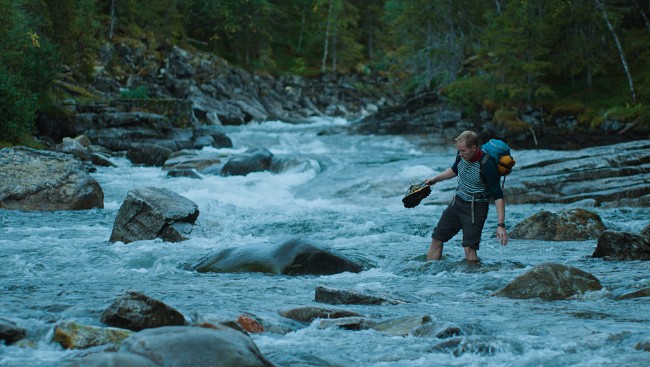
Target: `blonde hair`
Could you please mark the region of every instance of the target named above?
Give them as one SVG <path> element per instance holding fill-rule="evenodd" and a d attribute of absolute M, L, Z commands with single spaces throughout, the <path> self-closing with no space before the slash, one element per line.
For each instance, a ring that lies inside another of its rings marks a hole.
<path fill-rule="evenodd" d="M 461 141 L 464 142 L 467 147 L 474 146 L 480 146 L 481 142 L 479 136 L 475 132 L 471 131 L 464 131 L 454 140 L 457 142 Z"/>

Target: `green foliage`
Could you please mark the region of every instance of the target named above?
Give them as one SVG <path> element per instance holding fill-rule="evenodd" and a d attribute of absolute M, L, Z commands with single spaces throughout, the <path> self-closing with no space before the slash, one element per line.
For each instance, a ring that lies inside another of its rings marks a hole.
<path fill-rule="evenodd" d="M 26 5 L 21 2 L 0 1 L 0 37 L 3 41 L 0 46 L 0 117 L 0 140 L 15 143 L 22 140 L 34 132 L 34 122 L 38 106 L 38 100 L 43 101 L 48 87 L 56 72 L 56 55 L 52 46 L 46 38 L 40 36 L 37 28 L 33 28 L 33 21 L 28 16 L 20 5 Z"/>
<path fill-rule="evenodd" d="M 121 98 L 130 99 L 147 99 L 148 97 L 146 89 L 144 86 L 140 86 L 133 89 L 124 89 L 120 91 L 120 96 Z"/>

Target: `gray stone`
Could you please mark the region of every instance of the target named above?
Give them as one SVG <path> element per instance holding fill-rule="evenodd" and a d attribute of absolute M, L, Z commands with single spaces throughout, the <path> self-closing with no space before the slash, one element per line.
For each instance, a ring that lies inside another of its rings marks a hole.
<path fill-rule="evenodd" d="M 523 274 L 517 277 L 502 289 L 496 292 L 494 295 L 503 297 L 519 299 L 525 299 L 540 298 L 546 300 L 561 300 L 590 291 L 600 290 L 602 287 L 598 279 L 592 275 L 576 268 L 564 265 L 552 263 L 545 263 L 536 266 Z"/>
<path fill-rule="evenodd" d="M 9 344 L 16 342 L 24 338 L 26 334 L 26 330 L 18 325 L 15 321 L 6 318 L 0 317 L 0 341 L 4 341 Z"/>
<path fill-rule="evenodd" d="M 597 238 L 606 228 L 601 219 L 596 213 L 582 209 L 569 209 L 558 213 L 545 210 L 539 212 L 517 224 L 509 234 L 512 239 L 529 239 L 549 241 L 575 241 L 593 239 Z"/>
<path fill-rule="evenodd" d="M 226 327 L 219 328 L 185 327 L 163 327 L 145 330 L 138 333 L 125 340 L 121 347 L 120 352 L 134 353 L 150 359 L 162 367 L 190 367 L 201 366 L 224 367 L 270 367 L 275 365 L 265 358 L 250 337 L 242 332 Z"/>
<path fill-rule="evenodd" d="M 282 311 L 278 313 L 284 317 L 305 323 L 309 323 L 316 319 L 334 319 L 348 317 L 360 317 L 364 316 L 358 313 L 346 310 L 338 309 L 315 307 L 308 307 L 300 307 Z"/>
<path fill-rule="evenodd" d="M 185 325 L 185 318 L 181 313 L 171 307 L 160 301 L 136 292 L 129 292 L 114 301 L 101 315 L 101 321 L 110 326 L 137 331 L 149 328 L 155 328 L 165 326 L 180 326 Z"/>
<path fill-rule="evenodd" d="M 82 162 L 68 154 L 39 150 L 23 147 L 13 147 L 0 150 L 0 205 L 0 209 L 23 210 L 82 210 L 96 208 L 103 208 L 104 194 L 98 182 L 87 173 Z"/>
<path fill-rule="evenodd" d="M 273 274 L 300 275 L 308 274 L 319 275 L 333 274 L 345 272 L 352 272 L 357 273 L 363 271 L 363 266 L 332 249 L 325 248 L 302 240 L 290 240 L 280 245 L 266 244 L 240 246 L 218 251 L 208 255 L 190 267 L 199 272 L 260 272 Z"/>
<path fill-rule="evenodd" d="M 147 358 L 137 354 L 122 352 L 118 352 L 116 353 L 97 353 L 88 355 L 80 359 L 64 364 L 64 367 L 160 367 L 160 365 Z"/>
<path fill-rule="evenodd" d="M 117 214 L 110 239 L 111 242 L 119 241 L 127 243 L 139 240 L 148 240 L 160 238 L 168 242 L 180 242 L 187 239 L 199 214 L 198 206 L 194 202 L 167 189 L 151 187 L 144 187 L 129 191 Z"/>
<path fill-rule="evenodd" d="M 249 149 L 244 153 L 233 157 L 226 162 L 221 171 L 221 176 L 246 175 L 250 173 L 269 170 L 271 166 L 273 155 L 268 149 L 262 148 L 256 149 Z"/>
<path fill-rule="evenodd" d="M 318 302 L 332 304 L 347 304 L 370 305 L 384 305 L 391 304 L 393 305 L 406 303 L 402 301 L 385 297 L 375 296 L 347 290 L 340 290 L 323 286 L 318 286 L 315 291 L 315 301 Z"/>
<path fill-rule="evenodd" d="M 645 236 L 631 233 L 608 230 L 602 233 L 598 238 L 597 245 L 592 255 L 593 257 L 614 260 L 650 260 L 650 239 Z"/>

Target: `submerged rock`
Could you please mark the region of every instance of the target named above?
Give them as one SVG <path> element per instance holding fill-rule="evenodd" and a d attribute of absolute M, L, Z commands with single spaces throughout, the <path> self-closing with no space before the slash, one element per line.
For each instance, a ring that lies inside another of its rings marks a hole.
<path fill-rule="evenodd" d="M 248 173 L 270 170 L 271 166 L 273 155 L 268 149 L 262 148 L 257 149 L 249 149 L 245 152 L 239 155 L 235 156 L 228 160 L 221 170 L 221 176 L 247 175 Z"/>
<path fill-rule="evenodd" d="M 171 307 L 160 301 L 136 292 L 128 292 L 127 294 L 116 299 L 113 304 L 104 311 L 101 316 L 101 321 L 106 324 L 112 326 L 137 331 L 149 328 L 153 328 L 165 326 L 180 326 L 185 325 L 185 318 L 181 313 Z"/>
<path fill-rule="evenodd" d="M 54 332 L 53 341 L 58 342 L 64 349 L 87 349 L 96 346 L 110 344 L 119 346 L 120 343 L 134 333 L 129 330 L 107 327 L 99 327 L 79 324 L 75 322 L 63 322 L 55 327 Z"/>
<path fill-rule="evenodd" d="M 501 290 L 497 291 L 494 295 L 504 297 L 520 299 L 525 299 L 540 298 L 546 300 L 561 300 L 569 298 L 575 295 L 591 291 L 600 290 L 602 287 L 598 279 L 591 274 L 570 266 L 552 263 L 545 263 L 536 266 L 532 269 L 519 276 Z"/>
<path fill-rule="evenodd" d="M 309 307 L 300 307 L 278 312 L 281 316 L 301 322 L 308 323 L 316 319 L 335 319 L 347 317 L 363 317 L 363 315 L 358 313 L 346 310 L 338 309 L 314 307 L 307 306 Z"/>
<path fill-rule="evenodd" d="M 134 353 L 118 352 L 112 353 L 97 353 L 88 355 L 78 360 L 72 361 L 63 365 L 65 367 L 146 367 L 160 367 L 161 365 L 149 359 Z"/>
<path fill-rule="evenodd" d="M 260 351 L 252 339 L 244 333 L 227 327 L 216 329 L 210 328 L 179 326 L 169 326 L 145 330 L 133 335 L 123 342 L 120 351 L 140 355 L 157 363 L 162 366 L 187 367 L 203 366 L 222 367 L 240 366 L 244 367 L 269 367 L 274 366 Z"/>
<path fill-rule="evenodd" d="M 364 269 L 361 265 L 332 249 L 325 248 L 302 240 L 290 240 L 278 246 L 266 244 L 240 246 L 218 251 L 205 257 L 189 268 L 201 272 L 257 272 L 290 275 L 300 275 L 309 274 L 318 275 L 333 274 L 345 272 L 359 273 Z"/>
<path fill-rule="evenodd" d="M 558 213 L 543 210 L 517 224 L 509 234 L 512 239 L 528 239 L 550 241 L 575 241 L 593 239 L 597 238 L 606 228 L 600 217 L 596 213 L 579 208 L 562 211 Z"/>
<path fill-rule="evenodd" d="M 608 230 L 602 233 L 598 238 L 597 247 L 591 256 L 598 258 L 603 258 L 611 260 L 650 260 L 650 240 L 648 237 L 631 233 Z"/>
<path fill-rule="evenodd" d="M 318 302 L 332 304 L 357 304 L 372 305 L 401 304 L 406 302 L 399 300 L 360 293 L 352 291 L 342 290 L 322 286 L 318 286 L 315 291 L 315 301 Z"/>
<path fill-rule="evenodd" d="M 624 300 L 633 299 L 637 298 L 650 297 L 650 287 L 646 287 L 646 288 L 641 289 L 621 295 L 616 298 L 616 300 Z"/>
<path fill-rule="evenodd" d="M 104 207 L 104 194 L 98 182 L 88 174 L 81 161 L 68 154 L 38 150 L 22 147 L 0 149 L 0 209 L 21 210 L 81 210 Z"/>
<path fill-rule="evenodd" d="M 9 344 L 16 342 L 24 338 L 26 334 L 25 328 L 20 327 L 12 320 L 6 318 L 0 317 L 0 341 L 4 341 Z"/>
<path fill-rule="evenodd" d="M 192 232 L 193 226 L 199 214 L 198 205 L 186 198 L 166 189 L 151 187 L 144 187 L 129 191 L 117 214 L 110 239 L 111 242 L 119 241 L 127 243 L 139 240 L 150 240 L 158 238 L 168 242 L 180 242 L 186 240 L 188 234 Z"/>

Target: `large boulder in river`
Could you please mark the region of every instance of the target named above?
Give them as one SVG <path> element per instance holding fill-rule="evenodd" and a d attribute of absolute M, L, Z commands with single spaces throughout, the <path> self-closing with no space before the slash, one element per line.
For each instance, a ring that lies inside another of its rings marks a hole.
<path fill-rule="evenodd" d="M 127 243 L 139 240 L 148 240 L 159 238 L 168 242 L 178 242 L 186 240 L 188 234 L 192 232 L 193 226 L 199 214 L 199 210 L 197 204 L 186 198 L 167 189 L 152 187 L 144 187 L 129 191 L 117 214 L 110 239 L 111 242 L 121 241 Z"/>
<path fill-rule="evenodd" d="M 554 212 L 543 210 L 517 224 L 509 234 L 512 239 L 528 239 L 550 241 L 575 241 L 593 239 L 597 238 L 606 228 L 601 219 L 596 213 L 582 209 L 571 209 L 559 212 Z"/>
<path fill-rule="evenodd" d="M 123 340 L 129 337 L 133 332 L 125 329 L 108 327 L 100 327 L 88 325 L 84 325 L 71 321 L 66 321 L 57 325 L 54 330 L 54 334 L 52 340 L 58 343 L 65 349 L 86 349 L 102 345 L 113 346 L 119 346 Z"/>
<path fill-rule="evenodd" d="M 260 272 L 274 274 L 297 275 L 309 274 L 318 275 L 333 274 L 345 272 L 352 272 L 357 273 L 363 271 L 363 266 L 332 249 L 325 248 L 302 240 L 290 240 L 278 246 L 270 244 L 248 245 L 224 249 L 208 255 L 191 267 L 198 272 Z"/>
<path fill-rule="evenodd" d="M 579 269 L 561 264 L 551 263 L 545 263 L 536 266 L 530 270 L 519 276 L 503 288 L 493 295 L 510 298 L 521 299 L 525 299 L 540 298 L 546 300 L 560 300 L 567 299 L 575 295 L 584 293 L 590 291 L 600 290 L 602 287 L 598 279 L 592 275 Z"/>
<path fill-rule="evenodd" d="M 110 326 L 137 331 L 149 328 L 153 328 L 165 326 L 180 326 L 185 325 L 185 318 L 180 312 L 158 300 L 136 292 L 128 292 L 114 301 L 101 315 L 101 321 Z"/>
<path fill-rule="evenodd" d="M 268 367 L 275 366 L 260 351 L 254 342 L 247 334 L 225 326 L 216 328 L 186 327 L 164 327 L 142 331 L 126 339 L 120 348 L 120 353 L 130 353 L 140 355 L 157 363 L 161 366 L 186 367 L 204 366 L 221 367 L 239 366 L 244 367 Z"/>
<path fill-rule="evenodd" d="M 650 240 L 647 236 L 631 233 L 608 230 L 604 232 L 598 237 L 597 246 L 592 255 L 594 257 L 612 260 L 650 260 Z"/>
<path fill-rule="evenodd" d="M 252 148 L 239 155 L 235 156 L 228 160 L 222 168 L 221 173 L 222 176 L 244 175 L 254 172 L 269 170 L 271 166 L 273 155 L 268 149 L 260 148 L 254 149 Z"/>
<path fill-rule="evenodd" d="M 69 154 L 38 150 L 24 147 L 15 147 L 0 149 L 0 208 L 16 210 L 81 210 L 95 208 L 103 208 L 104 194 L 98 182 L 88 174 L 81 161 Z"/>

